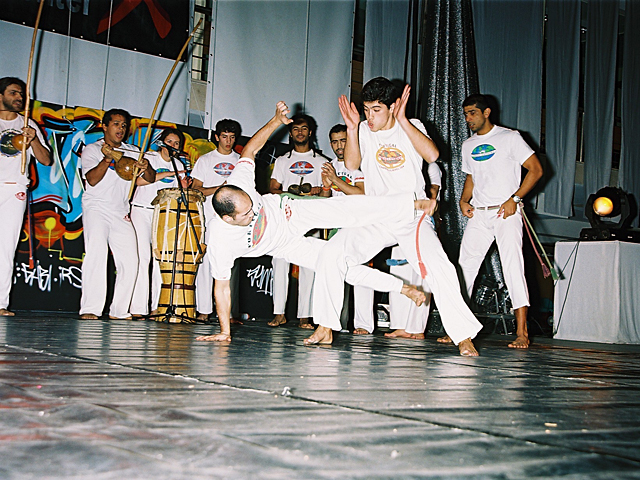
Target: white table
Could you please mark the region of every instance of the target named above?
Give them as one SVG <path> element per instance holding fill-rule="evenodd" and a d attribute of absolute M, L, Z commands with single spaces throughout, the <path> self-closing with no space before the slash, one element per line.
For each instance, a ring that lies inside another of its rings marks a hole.
<path fill-rule="evenodd" d="M 557 242 L 555 248 L 555 264 L 561 278 L 555 286 L 554 299 L 554 337 L 559 339 L 606 343 L 625 343 L 640 344 L 640 244 L 615 241 L 581 242 Z"/>

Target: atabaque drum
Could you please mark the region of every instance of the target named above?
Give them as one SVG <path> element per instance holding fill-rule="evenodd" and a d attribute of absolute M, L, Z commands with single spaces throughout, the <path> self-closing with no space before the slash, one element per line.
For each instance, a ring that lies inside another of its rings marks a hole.
<path fill-rule="evenodd" d="M 159 261 L 162 280 L 157 319 L 163 322 L 167 317 L 170 323 L 195 322 L 196 311 L 195 298 L 195 280 L 199 263 L 203 260 L 206 247 L 204 243 L 204 223 L 203 204 L 206 198 L 200 191 L 192 189 L 184 189 L 186 204 L 182 200 L 179 188 L 160 189 L 152 203 L 154 207 L 153 226 L 153 251 L 155 258 Z"/>

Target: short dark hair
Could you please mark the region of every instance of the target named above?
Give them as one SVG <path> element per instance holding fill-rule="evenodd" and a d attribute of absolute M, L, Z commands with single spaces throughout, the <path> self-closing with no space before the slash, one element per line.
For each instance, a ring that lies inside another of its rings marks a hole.
<path fill-rule="evenodd" d="M 236 120 L 228 119 L 223 119 L 218 121 L 215 128 L 215 134 L 219 136 L 220 134 L 225 133 L 231 133 L 235 134 L 237 140 L 241 134 L 241 125 Z"/>
<path fill-rule="evenodd" d="M 4 95 L 6 89 L 11 85 L 15 84 L 21 86 L 23 95 L 27 94 L 26 93 L 26 86 L 25 82 L 20 79 L 16 77 L 4 77 L 0 79 L 0 94 Z"/>
<path fill-rule="evenodd" d="M 292 117 L 291 116 L 292 122 L 288 124 L 288 129 L 291 134 L 293 126 L 298 125 L 302 123 L 306 123 L 310 131 L 315 134 L 317 127 L 315 120 L 310 115 L 302 114 L 297 114 Z"/>
<path fill-rule="evenodd" d="M 481 94 L 472 94 L 465 98 L 462 104 L 462 108 L 463 107 L 475 106 L 483 112 L 488 108 L 490 108 L 489 102 L 486 96 Z"/>
<path fill-rule="evenodd" d="M 348 130 L 347 129 L 346 125 L 342 124 L 336 124 L 330 129 L 329 134 L 329 138 L 331 138 L 331 135 L 337 133 L 345 132 Z"/>
<path fill-rule="evenodd" d="M 220 217 L 227 215 L 235 219 L 236 210 L 236 206 L 233 200 L 233 193 L 246 193 L 242 189 L 234 185 L 222 185 L 214 194 L 212 200 L 214 210 Z"/>
<path fill-rule="evenodd" d="M 131 115 L 127 111 L 123 109 L 119 109 L 115 108 L 116 109 L 111 109 L 104 113 L 102 121 L 102 126 L 107 126 L 110 122 L 114 116 L 119 115 L 125 118 L 128 127 L 130 127 L 131 125 Z M 128 134 L 128 128 L 127 129 Z"/>
<path fill-rule="evenodd" d="M 174 128 L 165 128 L 162 132 L 159 138 L 159 142 L 163 143 L 168 136 L 172 134 L 176 135 L 179 139 L 179 150 L 182 151 L 184 147 L 185 141 L 184 134 L 180 131 Z"/>
<path fill-rule="evenodd" d="M 389 108 L 400 96 L 399 91 L 393 83 L 388 79 L 384 77 L 376 77 L 367 82 L 362 89 L 361 96 L 363 102 L 373 102 L 377 101 L 385 105 Z"/>

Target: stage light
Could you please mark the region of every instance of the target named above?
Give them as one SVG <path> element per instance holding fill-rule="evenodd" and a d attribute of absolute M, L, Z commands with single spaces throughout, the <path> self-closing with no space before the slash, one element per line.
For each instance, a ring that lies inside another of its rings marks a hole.
<path fill-rule="evenodd" d="M 631 196 L 619 188 L 611 187 L 605 187 L 590 195 L 585 205 L 585 215 L 592 227 L 581 231 L 580 236 L 581 240 L 612 240 L 637 241 L 638 232 L 631 232 L 629 227 L 635 215 L 635 205 Z M 620 217 L 617 222 L 613 219 Z"/>

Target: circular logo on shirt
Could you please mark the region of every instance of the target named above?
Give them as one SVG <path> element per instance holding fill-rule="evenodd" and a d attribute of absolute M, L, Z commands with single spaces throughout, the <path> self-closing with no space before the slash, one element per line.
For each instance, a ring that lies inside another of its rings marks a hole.
<path fill-rule="evenodd" d="M 234 165 L 228 162 L 223 162 L 219 163 L 213 167 L 214 172 L 223 177 L 227 177 L 231 174 L 234 169 Z"/>
<path fill-rule="evenodd" d="M 396 169 L 402 166 L 405 162 L 405 157 L 402 151 L 394 147 L 382 146 L 376 153 L 376 159 L 379 164 L 383 167 L 388 170 Z"/>
<path fill-rule="evenodd" d="M 15 194 L 15 196 L 16 198 L 21 201 L 25 201 L 26 199 L 26 192 L 19 192 Z"/>
<path fill-rule="evenodd" d="M 352 181 L 349 177 L 345 176 L 339 176 L 339 178 L 347 184 L 351 186 L 353 186 L 354 185 Z M 335 191 L 341 191 L 339 187 L 334 184 L 333 183 L 331 188 Z"/>
<path fill-rule="evenodd" d="M 292 164 L 289 168 L 290 172 L 295 175 L 299 175 L 304 176 L 313 173 L 315 167 L 311 163 L 304 161 L 299 161 Z"/>
<path fill-rule="evenodd" d="M 161 179 L 160 182 L 167 184 L 169 184 L 173 183 L 174 179 L 174 176 L 170 176 Z M 156 171 L 158 173 L 162 173 L 169 172 L 170 170 L 166 168 L 164 168 L 160 167 L 162 168 L 157 168 Z"/>
<path fill-rule="evenodd" d="M 496 149 L 491 145 L 487 144 L 483 144 L 474 148 L 471 153 L 471 157 L 476 161 L 485 161 L 490 159 L 496 154 Z"/>
<path fill-rule="evenodd" d="M 3 155 L 11 157 L 17 155 L 21 150 L 16 149 L 11 140 L 17 135 L 22 133 L 15 130 L 7 130 L 1 133 L 0 140 L 0 151 Z"/>
<path fill-rule="evenodd" d="M 259 243 L 263 237 L 267 226 L 267 221 L 266 216 L 264 211 L 264 207 L 261 207 L 253 227 L 252 236 L 252 248 Z"/>

